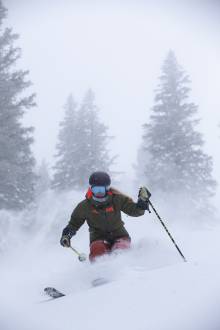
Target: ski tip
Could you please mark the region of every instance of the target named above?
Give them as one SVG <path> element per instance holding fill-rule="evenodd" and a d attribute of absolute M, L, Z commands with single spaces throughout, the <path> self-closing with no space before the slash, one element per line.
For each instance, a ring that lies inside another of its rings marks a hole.
<path fill-rule="evenodd" d="M 52 287 L 47 287 L 45 288 L 44 289 L 45 294 L 46 293 L 51 292 L 56 290 Z"/>
<path fill-rule="evenodd" d="M 44 289 L 44 293 L 48 295 L 53 298 L 57 298 L 65 296 L 66 295 L 52 287 L 47 287 L 45 288 Z"/>

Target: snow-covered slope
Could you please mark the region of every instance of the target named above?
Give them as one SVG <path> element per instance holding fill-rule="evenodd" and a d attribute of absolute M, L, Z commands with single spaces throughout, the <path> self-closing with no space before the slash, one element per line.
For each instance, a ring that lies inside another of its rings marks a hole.
<path fill-rule="evenodd" d="M 72 329 L 81 330 L 110 330 L 114 329 L 139 330 L 178 330 L 216 330 L 220 328 L 220 317 L 218 311 L 220 284 L 220 260 L 219 256 L 220 244 L 220 227 L 215 227 L 198 231 L 190 231 L 183 227 L 179 227 L 168 223 L 169 229 L 182 249 L 188 261 L 184 263 L 155 216 L 147 214 L 143 217 L 138 219 L 125 217 L 126 226 L 133 239 L 133 245 L 131 250 L 118 255 L 102 258 L 94 265 L 87 263 L 80 263 L 71 250 L 63 248 L 58 244 L 61 229 L 65 225 L 72 207 L 71 197 L 66 195 L 54 200 L 54 196 L 48 196 L 38 209 L 35 226 L 37 234 L 24 240 L 20 233 L 17 237 L 14 232 L 11 244 L 13 249 L 2 257 L 0 288 L 1 295 L 0 310 L 0 330 L 67 330 Z M 86 225 L 72 241 L 73 246 L 84 252 L 88 253 L 88 235 Z M 68 296 L 49 302 L 47 297 L 42 294 L 44 286 L 54 286 L 68 295 Z M 95 288 L 91 286 L 91 281 L 98 277 L 106 277 L 110 283 Z M 79 200 L 81 196 L 77 193 L 73 200 Z"/>

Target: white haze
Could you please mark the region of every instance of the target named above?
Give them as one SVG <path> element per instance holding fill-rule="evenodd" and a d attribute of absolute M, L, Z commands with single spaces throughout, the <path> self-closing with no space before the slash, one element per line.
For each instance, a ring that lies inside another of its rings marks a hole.
<path fill-rule="evenodd" d="M 61 231 L 74 205 L 82 199 L 82 194 L 72 191 L 67 194 L 55 195 L 52 191 L 45 194 L 36 210 L 14 216 L 10 213 L 0 211 L 1 220 L 9 222 L 11 226 L 10 234 L 5 231 L 5 247 L 1 254 L 0 309 L 0 328 L 6 330 L 57 330 L 61 329 L 68 330 L 73 328 L 87 330 L 111 329 L 144 330 L 148 329 L 153 330 L 217 330 L 220 322 L 217 306 L 219 302 L 219 284 L 220 268 L 218 252 L 220 247 L 219 242 L 220 227 L 209 225 L 193 231 L 181 221 L 175 223 L 166 219 L 166 223 L 187 258 L 187 263 L 184 263 L 159 222 L 153 213 L 137 218 L 123 217 L 127 228 L 132 237 L 132 250 L 119 255 L 104 258 L 92 266 L 87 262 L 81 264 L 71 250 L 61 247 L 58 243 Z M 88 253 L 88 230 L 86 224 L 72 240 L 72 244 L 83 252 Z M 42 294 L 45 286 L 54 286 L 66 293 L 67 297 L 61 298 L 56 301 L 50 301 Z M 18 223 L 28 218 L 36 221 L 34 227 L 25 234 L 20 232 Z M 103 286 L 92 288 L 91 281 L 99 277 L 106 277 L 110 282 Z M 157 207 L 163 213 L 157 200 Z"/>
<path fill-rule="evenodd" d="M 63 105 L 68 94 L 72 91 L 79 103 L 87 88 L 91 87 L 96 95 L 96 101 L 101 110 L 99 115 L 109 127 L 109 134 L 116 136 L 111 145 L 112 153 L 119 155 L 117 169 L 126 172 L 130 178 L 133 173 L 132 166 L 136 161 L 137 149 L 141 141 L 142 124 L 147 121 L 150 109 L 153 104 L 154 89 L 157 85 L 160 68 L 168 50 L 172 48 L 175 52 L 179 62 L 189 74 L 192 80 L 192 101 L 199 105 L 199 115 L 202 119 L 199 129 L 204 133 L 206 144 L 205 148 L 215 158 L 215 176 L 220 179 L 218 170 L 220 163 L 218 149 L 220 132 L 217 126 L 220 121 L 219 109 L 220 105 L 219 93 L 220 77 L 220 66 L 219 62 L 220 50 L 218 34 L 219 28 L 219 6 L 213 1 L 185 1 L 184 3 L 171 1 L 125 1 L 120 3 L 113 1 L 56 1 L 21 1 L 9 0 L 4 3 L 9 9 L 8 24 L 21 35 L 18 44 L 22 47 L 23 55 L 20 65 L 30 70 L 30 77 L 34 84 L 33 89 L 37 94 L 38 108 L 32 111 L 25 119 L 36 128 L 34 150 L 38 161 L 45 157 L 52 165 L 58 130 L 58 123 L 63 117 Z"/>
<path fill-rule="evenodd" d="M 3 3 L 10 10 L 6 25 L 12 26 L 14 31 L 21 35 L 17 44 L 21 46 L 23 55 L 18 67 L 30 70 L 30 78 L 34 84 L 32 88 L 37 94 L 38 107 L 26 116 L 25 122 L 36 127 L 34 150 L 38 163 L 45 157 L 52 167 L 59 122 L 64 114 L 62 107 L 71 91 L 79 102 L 87 88 L 91 87 L 95 91 L 97 104 L 100 108 L 100 116 L 109 127 L 109 134 L 116 136 L 111 145 L 112 153 L 120 154 L 115 169 L 124 172 L 119 188 L 136 199 L 138 190 L 132 187 L 133 171 L 132 165 L 136 160 L 137 149 L 141 141 L 142 125 L 148 118 L 161 65 L 170 47 L 175 51 L 178 60 L 189 74 L 192 80 L 192 100 L 199 105 L 199 115 L 202 119 L 199 128 L 203 133 L 206 141 L 205 150 L 214 157 L 214 176 L 220 182 L 219 136 L 220 108 L 219 90 L 220 82 L 220 48 L 218 40 L 219 25 L 218 20 L 219 7 L 209 2 L 185 2 L 181 5 L 170 1 L 126 1 L 119 3 L 112 1 L 48 1 L 8 0 Z M 218 330 L 220 322 L 218 313 L 220 268 L 219 257 L 220 245 L 219 241 L 220 229 L 218 222 L 200 223 L 199 219 L 186 218 L 184 211 L 181 219 L 176 217 L 175 204 L 166 205 L 152 196 L 152 200 L 186 257 L 187 263 L 183 262 L 154 214 L 147 214 L 139 219 L 123 216 L 128 230 L 132 237 L 133 248 L 130 252 L 102 261 L 92 268 L 89 264 L 81 264 L 73 254 L 59 245 L 60 234 L 67 222 L 74 206 L 83 198 L 83 194 L 75 191 L 58 195 L 49 190 L 39 201 L 35 208 L 18 213 L 0 211 L 1 226 L 0 239 L 1 276 L 0 283 L 0 330 L 66 330 L 70 329 L 97 330 L 101 329 L 152 330 Z M 43 288 L 51 285 L 70 294 L 61 300 L 44 303 Z M 81 251 L 88 253 L 88 232 L 85 224 L 72 243 Z M 110 279 L 109 285 L 91 289 L 91 280 L 101 275 Z M 218 207 L 219 193 L 215 199 Z"/>

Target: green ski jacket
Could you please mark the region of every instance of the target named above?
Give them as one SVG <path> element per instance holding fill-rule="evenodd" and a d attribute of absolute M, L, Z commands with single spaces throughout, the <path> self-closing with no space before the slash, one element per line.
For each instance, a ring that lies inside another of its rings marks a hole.
<path fill-rule="evenodd" d="M 129 197 L 124 195 L 115 189 L 111 188 L 108 193 L 107 200 L 101 203 L 96 201 L 92 198 L 92 194 L 91 189 L 89 189 L 84 200 L 77 205 L 72 214 L 68 226 L 68 228 L 74 236 L 78 230 L 84 223 L 86 221 L 89 227 L 90 237 L 90 243 L 96 240 L 104 240 L 113 241 L 118 238 L 125 237 L 129 237 L 128 233 L 124 226 L 121 216 L 121 211 L 130 216 L 135 217 L 142 216 L 145 212 L 144 210 L 140 209 L 134 201 Z"/>

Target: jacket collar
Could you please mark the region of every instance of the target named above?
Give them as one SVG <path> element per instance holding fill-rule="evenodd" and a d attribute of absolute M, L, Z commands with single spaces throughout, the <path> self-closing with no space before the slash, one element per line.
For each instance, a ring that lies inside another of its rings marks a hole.
<path fill-rule="evenodd" d="M 91 200 L 93 196 L 93 194 L 91 188 L 88 188 L 87 192 L 85 196 L 88 200 Z M 111 190 L 112 189 L 110 189 L 107 194 L 108 196 L 112 196 L 113 194 Z"/>
<path fill-rule="evenodd" d="M 112 197 L 113 193 L 112 193 L 111 189 L 109 190 L 107 194 L 107 198 L 106 201 L 102 202 L 95 201 L 93 198 L 93 194 L 91 190 L 91 188 L 89 188 L 85 196 L 88 201 L 93 205 L 96 207 L 101 207 L 99 208 L 105 207 L 105 206 L 110 204 L 112 201 Z"/>

